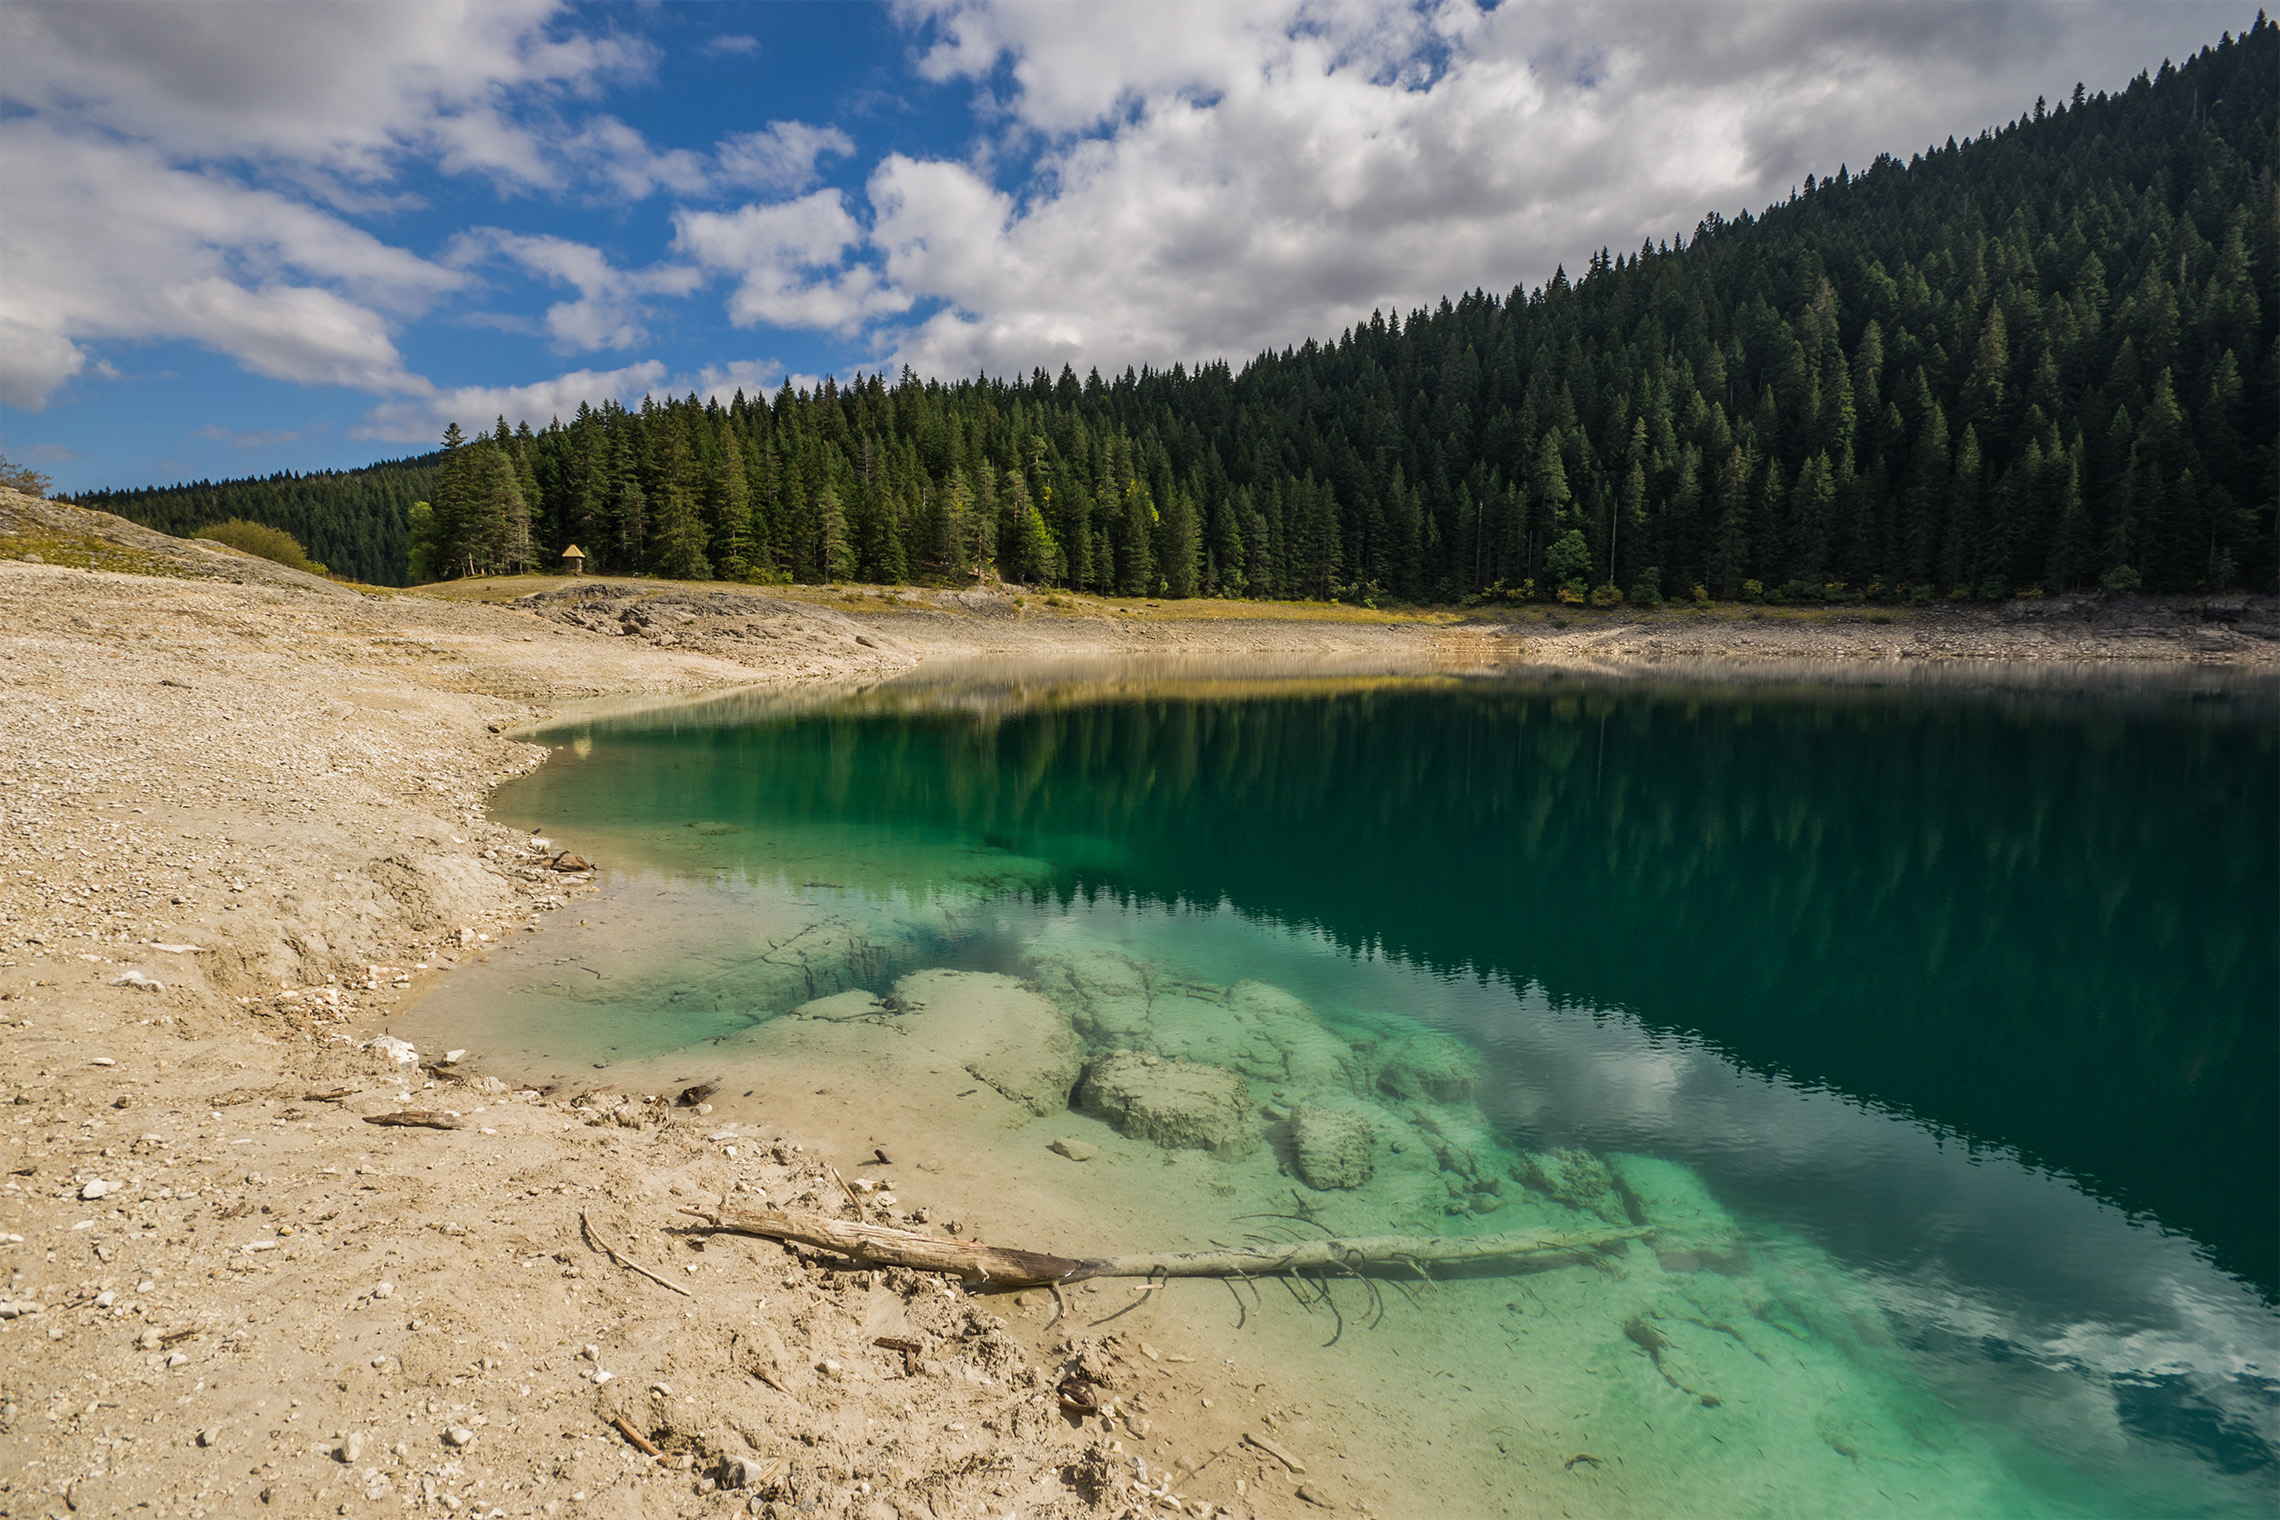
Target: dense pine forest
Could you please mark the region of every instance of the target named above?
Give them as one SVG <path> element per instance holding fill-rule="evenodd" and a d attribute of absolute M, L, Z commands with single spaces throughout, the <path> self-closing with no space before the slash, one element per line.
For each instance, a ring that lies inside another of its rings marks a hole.
<path fill-rule="evenodd" d="M 371 584 L 404 584 L 407 578 L 407 528 L 414 504 L 435 494 L 442 456 L 432 456 L 383 462 L 359 469 L 306 474 L 280 473 L 263 477 L 138 490 L 88 492 L 72 498 L 79 505 L 114 513 L 171 535 L 191 536 L 201 528 L 236 518 L 282 529 L 332 572 Z"/>
<path fill-rule="evenodd" d="M 1762 216 L 1706 217 L 1691 238 L 1593 257 L 1582 274 L 1499 297 L 1480 292 L 1231 366 L 949 383 L 877 376 L 758 398 L 607 403 L 546 427 L 446 435 L 444 454 L 370 469 L 79 498 L 175 532 L 230 514 L 286 527 L 336 569 L 385 583 L 551 564 L 573 542 L 591 569 L 748 582 L 1002 578 L 1097 592 L 1393 601 L 1994 598 L 2043 590 L 2272 590 L 2279 575 L 2280 195 L 2273 178 L 2280 105 L 2280 29 L 2260 15 L 2251 31 L 2106 93 L 2049 103 L 1975 139 L 1816 178 Z"/>

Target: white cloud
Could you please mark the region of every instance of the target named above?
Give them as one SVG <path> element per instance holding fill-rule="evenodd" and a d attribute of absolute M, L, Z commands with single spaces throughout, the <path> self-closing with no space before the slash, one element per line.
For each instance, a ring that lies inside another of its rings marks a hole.
<path fill-rule="evenodd" d="M 677 376 L 666 389 L 671 395 L 682 396 L 693 393 L 704 399 L 727 405 L 740 390 L 750 399 L 765 399 L 772 396 L 787 378 L 784 367 L 775 360 L 740 360 L 718 365 L 707 365 L 693 375 Z"/>
<path fill-rule="evenodd" d="M 760 52 L 760 41 L 754 36 L 743 34 L 721 34 L 708 39 L 701 47 L 707 54 L 719 56 L 750 56 Z"/>
<path fill-rule="evenodd" d="M 781 120 L 769 122 L 763 130 L 723 138 L 716 150 L 719 180 L 726 185 L 793 193 L 807 188 L 816 180 L 819 161 L 825 156 L 847 156 L 855 150 L 852 138 L 836 127 Z"/>
<path fill-rule="evenodd" d="M 2080 77 L 2112 88 L 2166 51 L 2180 53 L 2247 19 L 2230 6 L 1504 5 L 1490 12 L 1457 0 L 1410 5 L 1318 0 L 1248 5 L 1051 6 L 912 2 L 901 10 L 921 30 L 923 75 L 976 81 L 981 119 L 997 124 L 965 161 L 892 155 L 873 171 L 866 242 L 848 255 L 882 270 L 865 316 L 893 310 L 891 297 L 936 310 L 915 326 L 881 333 L 900 359 L 933 374 L 1234 357 L 1333 332 L 1379 308 L 1409 310 L 1466 289 L 1534 284 L 1603 245 L 1623 250 L 1690 229 L 1703 212 L 1763 207 L 1804 178 L 2009 119 L 2041 94 L 2057 99 Z M 770 288 L 769 313 L 795 314 L 809 292 L 850 279 L 850 267 L 818 263 Z M 986 173 L 1042 144 L 1033 169 L 1009 191 Z"/>
<path fill-rule="evenodd" d="M 543 327 L 563 352 L 632 348 L 648 339 L 643 323 L 649 296 L 687 296 L 701 284 L 702 272 L 688 265 L 663 264 L 640 270 L 617 269 L 598 248 L 558 237 L 522 235 L 495 228 L 477 228 L 455 241 L 452 262 L 463 264 L 498 255 L 553 282 L 575 286 L 579 298 L 548 307 Z M 486 324 L 520 330 L 520 320 L 510 316 L 487 319 Z"/>
<path fill-rule="evenodd" d="M 708 268 L 732 273 L 739 279 L 728 305 L 731 320 L 740 327 L 764 323 L 782 327 L 851 331 L 869 318 L 907 308 L 909 298 L 882 288 L 875 272 L 863 263 L 843 263 L 847 256 L 865 237 L 838 190 L 820 190 L 794 201 L 748 205 L 728 213 L 682 211 L 675 216 L 675 249 Z"/>
<path fill-rule="evenodd" d="M 153 147 L 61 135 L 33 118 L 0 123 L 0 157 L 9 164 L 0 254 L 0 399 L 34 409 L 88 364 L 87 339 L 188 339 L 215 348 L 260 375 L 388 393 L 420 390 L 427 383 L 406 372 L 389 333 L 389 318 L 417 314 L 465 277 L 387 244 L 323 211 L 273 192 L 249 189 L 206 174 L 168 167 Z"/>
<path fill-rule="evenodd" d="M 627 202 L 641 200 L 661 189 L 684 195 L 701 195 L 711 187 L 710 167 L 702 154 L 680 148 L 661 152 L 651 148 L 642 134 L 611 115 L 598 116 L 564 143 L 564 155 Z"/>
<path fill-rule="evenodd" d="M 629 402 L 656 388 L 668 372 L 662 361 L 648 360 L 611 371 L 578 370 L 521 386 L 463 386 L 411 399 L 385 402 L 373 408 L 349 436 L 356 438 L 434 444 L 449 423 L 457 422 L 468 433 L 488 429 L 495 418 L 503 416 L 510 426 L 526 422 L 541 429 L 556 417 L 571 417 L 580 403 Z"/>
<path fill-rule="evenodd" d="M 355 178 L 377 177 L 406 152 L 435 157 L 451 170 L 472 170 L 538 186 L 557 180 L 542 135 L 515 118 L 520 103 L 588 93 L 609 81 L 640 76 L 655 60 L 648 44 L 616 35 L 548 34 L 560 0 L 403 0 L 399 3 L 249 6 L 164 0 L 17 2 L 0 9 L 0 98 L 133 136 L 162 140 L 180 158 L 253 157 L 314 163 Z"/>

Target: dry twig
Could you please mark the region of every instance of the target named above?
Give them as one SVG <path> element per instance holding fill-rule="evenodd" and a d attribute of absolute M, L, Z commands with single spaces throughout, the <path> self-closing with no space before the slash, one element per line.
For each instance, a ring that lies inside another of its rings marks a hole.
<path fill-rule="evenodd" d="M 693 1297 L 688 1289 L 665 1278 L 625 1256 L 599 1237 L 585 1213 L 581 1212 L 580 1218 L 583 1231 L 590 1245 L 606 1254 L 618 1265 L 645 1277 L 659 1285 L 684 1296 Z"/>

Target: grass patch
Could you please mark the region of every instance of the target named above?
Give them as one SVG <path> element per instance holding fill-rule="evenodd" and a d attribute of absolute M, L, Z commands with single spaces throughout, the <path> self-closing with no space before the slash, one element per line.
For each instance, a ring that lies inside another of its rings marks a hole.
<path fill-rule="evenodd" d="M 204 580 L 217 577 L 161 554 L 128 548 L 92 535 L 48 531 L 27 533 L 0 532 L 0 559 L 23 560 L 30 554 L 49 565 L 155 577 Z"/>

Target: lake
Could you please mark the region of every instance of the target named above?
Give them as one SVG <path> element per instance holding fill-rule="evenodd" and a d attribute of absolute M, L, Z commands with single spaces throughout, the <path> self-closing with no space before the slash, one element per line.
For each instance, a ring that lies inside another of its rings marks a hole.
<path fill-rule="evenodd" d="M 1256 1359 L 1306 1388 L 1315 1425 L 1372 1450 L 1384 1493 L 1456 1513 L 2141 1515 L 2270 1513 L 2280 1498 L 2280 784 L 2280 697 L 2240 677 L 1807 673 L 1741 682 L 1511 671 L 1363 672 L 1200 665 L 933 669 L 863 690 L 746 693 L 571 716 L 535 736 L 559 752 L 495 796 L 493 813 L 602 860 L 604 892 L 453 977 L 398 1027 L 528 1080 L 641 1086 L 728 1072 L 746 1114 L 940 1150 L 928 1182 L 996 1242 L 1082 1254 L 1302 1233 L 1441 1234 L 1652 1227 L 1579 1267 L 1399 1287 L 1346 1284 L 1326 1303 L 1183 1284 L 1177 1305 L 1215 1358 Z M 1225 1143 L 1172 1148 L 966 1060 L 929 1005 L 961 1019 L 1056 1019 L 1087 1062 L 1122 1049 L 1232 1072 Z M 1081 1164 L 1046 1149 L 1060 1137 L 1095 1148 Z"/>

